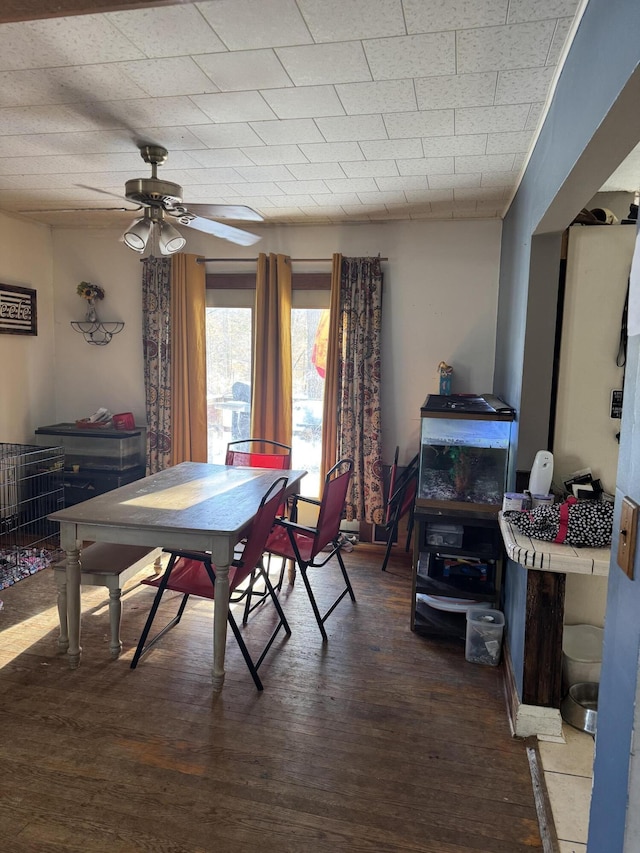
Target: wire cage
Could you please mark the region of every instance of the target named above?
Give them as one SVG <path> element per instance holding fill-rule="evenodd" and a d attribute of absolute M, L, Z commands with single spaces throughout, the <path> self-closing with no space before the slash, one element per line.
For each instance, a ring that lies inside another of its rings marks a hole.
<path fill-rule="evenodd" d="M 60 559 L 59 525 L 46 517 L 64 506 L 63 470 L 64 466 L 64 450 L 63 446 L 45 447 L 5 443 L 0 443 L 0 588 L 4 588 Z"/>

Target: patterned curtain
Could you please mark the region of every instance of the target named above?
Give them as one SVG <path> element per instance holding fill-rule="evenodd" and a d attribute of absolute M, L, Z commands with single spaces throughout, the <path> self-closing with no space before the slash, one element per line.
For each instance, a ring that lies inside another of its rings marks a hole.
<path fill-rule="evenodd" d="M 337 426 L 338 458 L 350 457 L 355 461 L 346 506 L 346 519 L 378 524 L 382 523 L 384 505 L 382 471 L 380 384 L 381 380 L 381 327 L 382 275 L 379 258 L 343 258 L 341 268 L 340 301 L 340 320 L 338 330 L 338 421 Z"/>
<path fill-rule="evenodd" d="M 171 257 L 157 258 L 152 256 L 143 260 L 142 296 L 143 308 L 143 345 L 147 425 L 147 473 L 152 474 L 169 467 L 171 463 L 171 389 L 170 385 L 171 367 L 170 279 Z"/>

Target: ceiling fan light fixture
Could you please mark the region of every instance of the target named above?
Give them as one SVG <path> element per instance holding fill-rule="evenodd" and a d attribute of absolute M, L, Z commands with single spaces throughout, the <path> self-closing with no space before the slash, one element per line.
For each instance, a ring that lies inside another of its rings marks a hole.
<path fill-rule="evenodd" d="M 122 238 L 127 246 L 138 253 L 144 252 L 151 233 L 152 225 L 152 221 L 146 216 L 139 219 L 135 220 L 125 232 Z"/>
<path fill-rule="evenodd" d="M 186 239 L 169 223 L 163 220 L 159 224 L 159 228 L 158 243 L 160 251 L 163 255 L 169 255 L 180 251 L 186 244 Z"/>

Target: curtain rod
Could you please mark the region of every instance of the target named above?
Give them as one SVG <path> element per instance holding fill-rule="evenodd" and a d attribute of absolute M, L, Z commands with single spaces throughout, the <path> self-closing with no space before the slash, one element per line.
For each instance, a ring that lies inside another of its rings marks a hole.
<path fill-rule="evenodd" d="M 222 262 L 228 263 L 229 262 L 257 262 L 259 258 L 197 258 L 197 263 Z M 333 258 L 304 258 L 296 259 L 292 258 L 290 262 L 295 263 L 306 262 L 304 263 L 315 262 L 328 263 L 332 262 Z M 379 261 L 388 261 L 387 257 L 376 256 Z"/>

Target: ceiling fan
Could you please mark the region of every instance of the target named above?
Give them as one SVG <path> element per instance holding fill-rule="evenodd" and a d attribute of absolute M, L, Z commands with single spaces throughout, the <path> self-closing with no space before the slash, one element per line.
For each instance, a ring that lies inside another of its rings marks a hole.
<path fill-rule="evenodd" d="M 243 246 L 251 246 L 262 238 L 252 233 L 206 217 L 208 216 L 251 221 L 263 221 L 263 216 L 247 206 L 218 204 L 204 205 L 191 205 L 189 210 L 182 202 L 182 187 L 175 183 L 158 179 L 157 168 L 165 162 L 168 156 L 168 150 L 160 145 L 142 144 L 138 146 L 143 160 L 151 166 L 151 177 L 130 179 L 125 184 L 124 199 L 144 208 L 144 215 L 133 222 L 123 235 L 123 240 L 128 247 L 140 253 L 144 252 L 152 236 L 157 236 L 158 248 L 162 254 L 169 255 L 181 250 L 186 245 L 186 240 L 166 217 L 174 218 L 181 224 Z M 113 197 L 122 198 L 105 190 L 81 185 L 87 188 Z"/>

